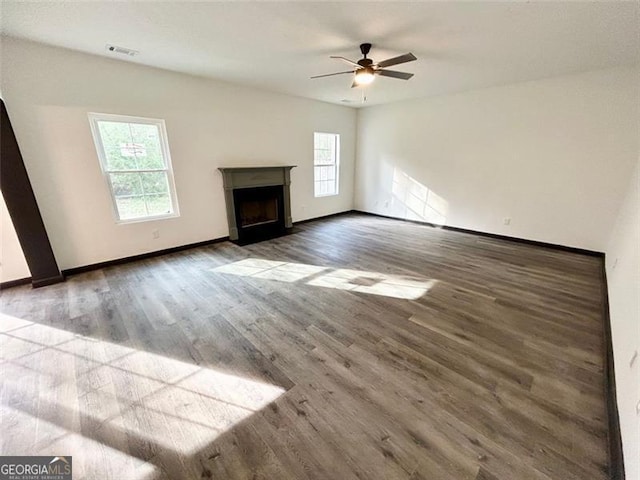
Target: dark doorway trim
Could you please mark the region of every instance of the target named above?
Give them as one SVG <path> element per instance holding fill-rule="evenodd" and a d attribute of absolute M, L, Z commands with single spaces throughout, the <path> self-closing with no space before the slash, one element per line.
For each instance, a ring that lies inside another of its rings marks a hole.
<path fill-rule="evenodd" d="M 0 125 L 0 188 L 31 274 L 31 280 L 34 288 L 64 281 L 64 277 L 58 267 L 38 206 L 4 102 L 0 99 L 1 108 Z"/>

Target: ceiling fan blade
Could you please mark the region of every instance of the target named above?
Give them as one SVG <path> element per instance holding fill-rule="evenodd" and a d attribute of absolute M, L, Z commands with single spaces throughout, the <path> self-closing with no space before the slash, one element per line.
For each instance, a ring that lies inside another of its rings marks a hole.
<path fill-rule="evenodd" d="M 399 79 L 407 80 L 414 76 L 414 74 L 410 73 L 388 70 L 380 69 L 382 70 L 376 70 L 375 73 L 379 75 Z"/>
<path fill-rule="evenodd" d="M 378 63 L 377 66 L 381 68 L 392 66 L 413 61 L 418 59 L 411 53 L 408 53 L 403 55 L 385 60 Z"/>
<path fill-rule="evenodd" d="M 361 67 L 361 65 L 344 57 L 340 56 L 330 56 L 330 58 L 335 59 L 339 59 L 349 64 L 359 68 Z"/>
<path fill-rule="evenodd" d="M 348 74 L 353 74 L 353 70 L 351 70 L 349 71 L 339 72 L 335 73 L 319 75 L 310 77 L 312 79 L 325 77 L 337 75 Z"/>

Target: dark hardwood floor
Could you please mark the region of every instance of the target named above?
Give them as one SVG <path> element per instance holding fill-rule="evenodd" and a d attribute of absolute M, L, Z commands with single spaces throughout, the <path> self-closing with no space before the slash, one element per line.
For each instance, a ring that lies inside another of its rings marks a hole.
<path fill-rule="evenodd" d="M 2 455 L 73 455 L 75 479 L 310 479 L 595 480 L 607 478 L 606 414 L 603 392 L 601 259 L 368 216 L 350 214 L 297 226 L 298 233 L 243 248 L 227 242 L 73 276 L 65 283 L 35 290 L 25 286 L 0 293 Z"/>

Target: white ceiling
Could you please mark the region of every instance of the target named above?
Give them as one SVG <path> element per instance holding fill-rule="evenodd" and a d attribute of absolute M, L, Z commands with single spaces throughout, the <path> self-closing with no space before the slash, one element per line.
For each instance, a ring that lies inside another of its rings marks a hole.
<path fill-rule="evenodd" d="M 118 59 L 257 87 L 269 90 L 341 104 L 362 106 L 362 88 L 351 89 L 351 75 L 310 80 L 312 75 L 349 70 L 349 66 L 328 56 L 341 55 L 357 61 L 360 57 L 359 44 L 366 41 L 374 44 L 370 57 L 377 61 L 409 52 L 415 53 L 419 60 L 392 68 L 415 73 L 410 81 L 378 77 L 372 86 L 366 87 L 367 106 L 404 99 L 442 94 L 639 62 L 640 58 L 640 10 L 638 2 L 351 2 L 65 2 L 16 2 L 2 0 L 0 25 L 4 34 Z M 139 50 L 141 54 L 131 59 L 109 53 L 104 46 L 108 43 Z"/>

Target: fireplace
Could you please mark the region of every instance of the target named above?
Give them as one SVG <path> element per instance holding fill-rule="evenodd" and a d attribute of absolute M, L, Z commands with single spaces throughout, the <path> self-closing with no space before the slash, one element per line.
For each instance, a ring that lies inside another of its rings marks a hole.
<path fill-rule="evenodd" d="M 292 226 L 289 195 L 290 175 L 290 170 L 293 166 L 271 166 L 269 167 L 242 167 L 220 168 L 223 178 L 230 240 L 242 245 L 278 236 L 286 233 Z"/>
<path fill-rule="evenodd" d="M 249 243 L 281 235 L 286 232 L 284 219 L 283 196 L 283 186 L 266 186 L 264 187 L 238 188 L 233 190 L 236 220 L 236 225 L 238 229 L 238 243 Z"/>

